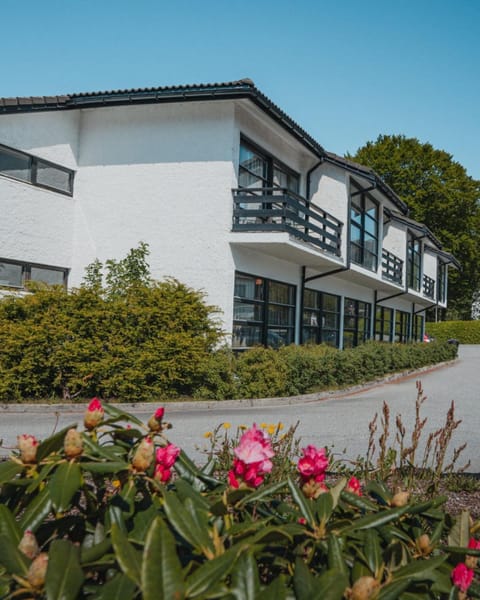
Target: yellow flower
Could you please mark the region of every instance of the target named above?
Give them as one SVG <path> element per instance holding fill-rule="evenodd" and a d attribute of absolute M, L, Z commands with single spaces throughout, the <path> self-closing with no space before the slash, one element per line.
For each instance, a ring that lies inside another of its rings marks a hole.
<path fill-rule="evenodd" d="M 267 423 L 262 423 L 261 422 L 260 427 L 263 429 L 267 428 Z"/>
<path fill-rule="evenodd" d="M 116 479 L 114 480 L 112 480 L 112 486 L 117 489 L 121 487 L 121 483 L 120 480 Z"/>
<path fill-rule="evenodd" d="M 284 424 L 281 422 L 279 422 L 277 426 L 278 430 L 280 431 L 284 429 Z"/>
<path fill-rule="evenodd" d="M 224 422 L 223 425 L 224 429 L 229 429 L 231 426 L 232 425 L 228 422 Z"/>
<path fill-rule="evenodd" d="M 267 428 L 267 431 L 269 435 L 273 435 L 275 433 L 276 429 L 276 425 L 274 424 L 269 424 Z"/>
<path fill-rule="evenodd" d="M 214 434 L 210 431 L 206 431 L 208 432 L 204 433 L 204 438 L 208 438 L 207 439 L 212 437 L 213 435 Z"/>

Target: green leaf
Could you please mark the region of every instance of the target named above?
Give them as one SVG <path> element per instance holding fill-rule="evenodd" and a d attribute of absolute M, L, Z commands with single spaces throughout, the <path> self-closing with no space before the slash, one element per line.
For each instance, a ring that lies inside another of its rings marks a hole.
<path fill-rule="evenodd" d="M 339 541 L 336 535 L 332 533 L 329 535 L 328 542 L 328 565 L 329 569 L 335 569 L 340 572 L 346 577 L 348 576 L 348 571 L 347 566 L 344 559 Z"/>
<path fill-rule="evenodd" d="M 333 500 L 333 510 L 337 507 L 341 492 L 345 488 L 347 481 L 348 480 L 344 477 L 343 477 L 329 490 Z"/>
<path fill-rule="evenodd" d="M 454 524 L 448 536 L 448 545 L 450 546 L 467 547 L 469 540 L 469 516 L 470 516 L 468 511 L 462 511 L 460 515 L 456 519 Z"/>
<path fill-rule="evenodd" d="M 393 581 L 381 589 L 378 596 L 378 600 L 396 600 L 401 597 L 402 592 L 403 592 L 408 588 L 411 583 L 409 579 L 406 579 L 398 581 Z"/>
<path fill-rule="evenodd" d="M 63 463 L 58 467 L 50 481 L 48 488 L 53 505 L 56 511 L 61 513 L 66 511 L 69 508 L 71 500 L 80 487 L 82 479 L 81 475 L 81 471 L 78 463 L 71 461 L 72 462 Z"/>
<path fill-rule="evenodd" d="M 110 419 L 106 422 L 113 423 L 119 421 L 124 421 L 134 423 L 139 426 L 143 427 L 142 421 L 133 415 L 111 404 L 107 403 L 103 403 L 104 412 Z"/>
<path fill-rule="evenodd" d="M 237 508 L 240 508 L 245 505 L 253 502 L 257 502 L 256 503 L 265 498 L 271 500 L 270 496 L 272 496 L 284 487 L 286 482 L 282 481 L 281 482 L 273 484 L 263 487 L 263 486 L 251 493 L 241 499 L 236 505 Z"/>
<path fill-rule="evenodd" d="M 7 483 L 14 483 L 15 476 L 23 471 L 24 467 L 12 461 L 8 460 L 0 463 L 0 485 Z"/>
<path fill-rule="evenodd" d="M 448 557 L 445 554 L 444 556 L 436 557 L 425 560 L 418 560 L 410 562 L 409 564 L 395 571 L 393 574 L 395 580 L 406 578 L 417 580 L 433 580 L 434 578 L 433 571 L 436 569 L 446 561 Z"/>
<path fill-rule="evenodd" d="M 118 563 L 123 572 L 139 587 L 141 587 L 141 572 L 142 562 L 141 555 L 132 545 L 125 534 L 116 522 L 112 524 L 111 533 L 113 546 Z"/>
<path fill-rule="evenodd" d="M 342 532 L 372 528 L 380 527 L 381 526 L 397 519 L 408 511 L 408 506 L 404 506 L 379 512 L 359 519 L 355 519 L 351 524 L 343 528 Z"/>
<path fill-rule="evenodd" d="M 151 505 L 145 510 L 137 511 L 133 517 L 133 529 L 128 533 L 128 538 L 132 541 L 143 545 L 148 531 L 152 523 L 153 519 L 157 516 L 158 512 L 155 506 Z"/>
<path fill-rule="evenodd" d="M 57 433 L 47 438 L 47 439 L 40 443 L 37 449 L 37 461 L 40 462 L 50 454 L 58 451 L 63 448 L 64 439 L 66 434 L 69 429 L 78 427 L 76 423 L 75 423 L 66 427 Z"/>
<path fill-rule="evenodd" d="M 378 510 L 378 505 L 372 502 L 367 498 L 345 491 L 341 491 L 341 499 L 349 504 L 358 508 L 364 511 L 375 512 Z"/>
<path fill-rule="evenodd" d="M 176 546 L 174 538 L 167 526 L 161 518 L 157 517 L 153 522 L 147 535 L 144 549 L 141 573 L 141 587 L 144 600 L 179 600 L 185 597 L 185 587 L 181 564 L 176 552 Z"/>
<path fill-rule="evenodd" d="M 293 580 L 293 583 L 296 600 L 312 600 L 314 593 L 315 579 L 308 567 L 302 559 L 298 557 L 295 562 L 295 568 Z"/>
<path fill-rule="evenodd" d="M 175 482 L 175 487 L 178 495 L 181 501 L 183 501 L 187 498 L 191 499 L 197 508 L 208 511 L 210 508 L 208 501 L 198 491 L 193 488 L 191 484 L 186 481 L 182 479 L 178 478 Z"/>
<path fill-rule="evenodd" d="M 389 505 L 392 499 L 392 495 L 390 491 L 382 482 L 370 481 L 366 487 L 366 491 L 378 501 L 384 505 Z"/>
<path fill-rule="evenodd" d="M 110 538 L 105 538 L 104 540 L 90 547 L 81 550 L 81 561 L 82 565 L 95 562 L 109 552 L 112 546 L 112 542 Z"/>
<path fill-rule="evenodd" d="M 316 499 L 314 504 L 317 517 L 318 521 L 326 523 L 330 518 L 332 514 L 334 505 L 334 501 L 332 495 L 328 492 L 322 494 Z"/>
<path fill-rule="evenodd" d="M 25 577 L 27 573 L 30 562 L 24 554 L 20 551 L 15 543 L 8 537 L 4 535 L 0 535 L 0 564 L 4 566 L 8 573 L 18 575 Z"/>
<path fill-rule="evenodd" d="M 81 588 L 84 578 L 83 572 L 80 566 L 79 559 L 79 548 L 75 546 L 70 542 L 66 540 L 55 540 L 50 544 L 49 554 L 49 558 L 45 582 L 45 587 L 47 600 L 75 600 Z"/>
<path fill-rule="evenodd" d="M 7 537 L 16 545 L 18 545 L 22 537 L 22 533 L 9 509 L 4 505 L 0 503 L 0 534 Z"/>
<path fill-rule="evenodd" d="M 382 564 L 382 553 L 379 536 L 376 531 L 372 529 L 368 529 L 365 533 L 364 553 L 369 567 L 373 576 L 376 577 Z"/>
<path fill-rule="evenodd" d="M 118 573 L 114 578 L 103 585 L 98 587 L 98 591 L 95 591 L 94 597 L 98 600 L 130 600 L 134 597 L 136 586 L 127 576 L 122 573 Z"/>
<path fill-rule="evenodd" d="M 35 532 L 52 510 L 52 501 L 50 495 L 49 490 L 46 486 L 28 505 L 20 519 L 20 526 L 23 531 L 28 530 Z"/>
<path fill-rule="evenodd" d="M 284 542 L 293 543 L 293 538 L 292 536 L 285 527 L 277 526 L 265 526 L 265 523 L 262 528 L 252 537 L 248 539 L 249 544 L 255 544 L 259 543 L 262 544 L 276 542 Z"/>
<path fill-rule="evenodd" d="M 313 598 L 320 600 L 342 600 L 344 597 L 344 593 L 349 583 L 345 575 L 340 571 L 336 569 L 330 569 L 323 573 L 319 578 L 315 579 L 315 582 L 313 590 Z"/>
<path fill-rule="evenodd" d="M 239 557 L 231 574 L 232 581 L 231 586 L 231 591 L 237 598 L 241 598 L 243 600 L 256 600 L 260 589 L 260 584 L 257 563 L 252 553 L 250 552 L 246 552 Z"/>
<path fill-rule="evenodd" d="M 235 563 L 240 553 L 245 548 L 241 545 L 237 544 L 218 557 L 203 563 L 186 581 L 186 594 L 188 598 L 203 597 L 213 588 L 228 575 Z"/>
<path fill-rule="evenodd" d="M 37 476 L 32 478 L 30 485 L 26 488 L 25 492 L 28 494 L 31 494 L 36 491 L 39 486 L 45 481 L 52 470 L 54 470 L 57 466 L 58 462 L 52 461 L 42 467 L 40 471 Z"/>
<path fill-rule="evenodd" d="M 289 476 L 288 479 L 288 485 L 294 501 L 299 509 L 302 515 L 306 520 L 309 525 L 314 528 L 316 524 L 314 516 L 311 507 L 311 502 L 307 499 L 305 497 L 303 493 L 293 481 Z"/>
<path fill-rule="evenodd" d="M 283 575 L 282 575 L 273 580 L 273 581 L 270 585 L 261 591 L 258 595 L 258 600 L 286 600 L 288 592 Z"/>
<path fill-rule="evenodd" d="M 109 461 L 107 462 L 83 462 L 79 463 L 81 468 L 86 471 L 93 473 L 104 474 L 116 474 L 121 471 L 128 470 L 129 468 L 129 464 L 123 461 Z"/>

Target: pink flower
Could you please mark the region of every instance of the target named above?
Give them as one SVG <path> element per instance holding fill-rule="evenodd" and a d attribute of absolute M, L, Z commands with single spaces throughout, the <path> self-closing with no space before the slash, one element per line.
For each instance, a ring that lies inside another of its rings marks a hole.
<path fill-rule="evenodd" d="M 298 460 L 297 468 L 304 483 L 310 480 L 314 480 L 316 482 L 322 482 L 325 477 L 325 472 L 328 465 L 328 459 L 324 448 L 317 448 L 312 445 L 310 445 L 303 449 L 302 450 L 303 456 Z"/>
<path fill-rule="evenodd" d="M 346 491 L 356 495 L 361 496 L 362 495 L 360 482 L 356 477 L 352 476 L 348 482 L 345 488 Z"/>
<path fill-rule="evenodd" d="M 474 574 L 473 570 L 468 568 L 464 563 L 460 563 L 452 570 L 451 575 L 452 581 L 455 586 L 459 588 L 461 592 L 466 592 L 472 582 Z"/>
<path fill-rule="evenodd" d="M 84 425 L 87 430 L 93 429 L 100 424 L 103 419 L 104 414 L 104 410 L 100 400 L 96 397 L 91 400 L 88 406 L 84 416 Z"/>
<path fill-rule="evenodd" d="M 37 450 L 39 443 L 35 436 L 28 434 L 22 434 L 17 437 L 17 445 L 20 451 L 20 457 L 23 463 L 34 463 L 36 459 Z"/>
<path fill-rule="evenodd" d="M 231 487 L 238 488 L 241 482 L 250 487 L 256 488 L 263 483 L 265 474 L 271 472 L 273 465 L 270 459 L 274 456 L 269 437 L 254 424 L 253 427 L 245 432 L 240 439 L 239 445 L 235 448 L 234 453 L 236 457 L 233 463 L 232 469 L 228 474 L 229 483 Z"/>
<path fill-rule="evenodd" d="M 156 452 L 156 459 L 157 463 L 155 468 L 154 479 L 162 483 L 167 483 L 171 477 L 172 472 L 171 469 L 179 455 L 181 450 L 173 444 L 170 443 L 163 447 L 158 448 Z"/>
<path fill-rule="evenodd" d="M 468 547 L 469 549 L 480 550 L 480 541 L 475 540 L 475 538 L 470 538 L 468 545 Z"/>
<path fill-rule="evenodd" d="M 164 407 L 160 407 L 155 411 L 154 415 L 155 419 L 161 421 L 164 415 L 165 411 Z"/>
<path fill-rule="evenodd" d="M 165 411 L 164 407 L 159 407 L 155 412 L 150 418 L 148 422 L 148 426 L 151 431 L 162 431 L 162 421 Z"/>

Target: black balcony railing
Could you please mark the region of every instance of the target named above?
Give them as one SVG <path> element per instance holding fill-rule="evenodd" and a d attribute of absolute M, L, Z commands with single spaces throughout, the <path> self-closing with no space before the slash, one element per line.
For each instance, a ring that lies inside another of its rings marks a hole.
<path fill-rule="evenodd" d="M 382 277 L 387 280 L 391 281 L 394 283 L 401 285 L 403 280 L 403 260 L 387 250 L 383 249 L 382 252 Z"/>
<path fill-rule="evenodd" d="M 233 231 L 244 231 L 257 232 L 280 231 L 287 232 L 297 238 L 310 243 L 324 250 L 337 256 L 341 256 L 341 244 L 342 222 L 300 196 L 284 188 L 258 188 L 254 189 L 242 188 L 233 190 L 234 199 L 233 214 Z"/>
<path fill-rule="evenodd" d="M 423 279 L 423 292 L 425 296 L 429 298 L 434 299 L 435 293 L 435 279 L 431 278 L 424 274 Z"/>

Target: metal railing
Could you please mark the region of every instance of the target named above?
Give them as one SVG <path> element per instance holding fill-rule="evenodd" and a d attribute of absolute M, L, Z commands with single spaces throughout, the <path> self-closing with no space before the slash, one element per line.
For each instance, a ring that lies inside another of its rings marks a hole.
<path fill-rule="evenodd" d="M 392 253 L 383 248 L 382 253 L 382 277 L 387 280 L 391 281 L 394 283 L 401 285 L 403 280 L 403 265 L 404 261 Z"/>
<path fill-rule="evenodd" d="M 341 236 L 343 223 L 325 211 L 285 188 L 242 188 L 233 190 L 233 231 L 246 231 L 255 232 L 282 231 L 322 249 L 337 256 L 341 256 Z"/>
<path fill-rule="evenodd" d="M 423 279 L 423 292 L 425 296 L 429 298 L 434 299 L 435 293 L 435 279 L 431 278 L 424 274 Z"/>

